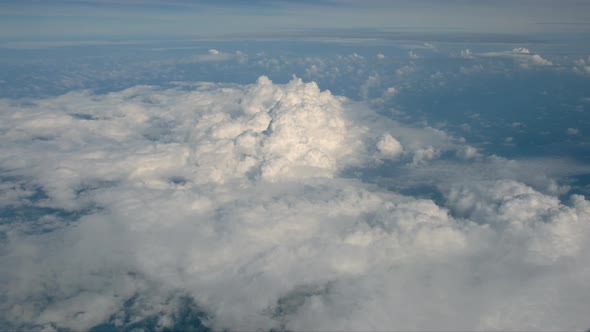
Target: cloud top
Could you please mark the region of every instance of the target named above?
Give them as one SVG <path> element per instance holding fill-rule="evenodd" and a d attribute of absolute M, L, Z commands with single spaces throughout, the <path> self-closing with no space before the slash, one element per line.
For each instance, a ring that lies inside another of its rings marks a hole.
<path fill-rule="evenodd" d="M 174 328 L 187 309 L 200 323 L 214 330 L 392 330 L 585 329 L 590 323 L 585 311 L 580 310 L 590 297 L 587 285 L 589 274 L 590 203 L 582 196 L 573 195 L 564 203 L 552 191 L 535 184 L 506 178 L 509 171 L 527 166 L 495 157 L 488 157 L 438 129 L 403 126 L 360 103 L 354 102 L 296 78 L 286 84 L 275 84 L 264 75 L 251 85 L 201 83 L 174 89 L 141 86 L 103 95 L 81 92 L 23 103 L 2 99 L 0 167 L 8 177 L 0 188 L 0 202 L 4 211 L 40 211 L 20 218 L 3 218 L 0 264 L 0 321 L 10 328 L 86 330 L 99 325 L 126 329 L 150 321 L 156 329 Z M 419 180 L 425 174 L 440 197 L 435 199 L 396 190 L 398 184 Z M 538 174 L 538 183 L 554 183 L 543 174 Z"/>

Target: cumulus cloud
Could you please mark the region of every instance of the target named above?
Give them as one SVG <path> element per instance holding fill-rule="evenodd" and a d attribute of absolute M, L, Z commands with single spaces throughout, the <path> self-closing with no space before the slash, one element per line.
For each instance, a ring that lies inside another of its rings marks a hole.
<path fill-rule="evenodd" d="M 412 65 L 405 65 L 407 66 L 403 66 L 397 69 L 396 70 L 395 72 L 398 77 L 404 77 L 416 71 L 416 67 Z"/>
<path fill-rule="evenodd" d="M 388 87 L 383 93 L 381 97 L 382 99 L 386 99 L 391 98 L 396 95 L 397 95 L 399 91 L 398 90 L 396 87 Z"/>
<path fill-rule="evenodd" d="M 471 146 L 465 146 L 457 151 L 457 155 L 459 158 L 466 159 L 472 159 L 481 156 L 476 148 Z"/>
<path fill-rule="evenodd" d="M 403 152 L 403 148 L 401 144 L 393 137 L 389 134 L 384 134 L 380 139 L 377 144 L 377 148 L 382 155 L 389 158 L 393 158 L 399 156 Z"/>
<path fill-rule="evenodd" d="M 413 60 L 420 59 L 421 57 L 412 50 L 411 49 L 408 53 L 408 57 Z"/>
<path fill-rule="evenodd" d="M 513 48 L 512 53 L 527 54 L 531 54 L 531 51 L 529 49 L 522 47 L 516 47 L 518 48 Z"/>
<path fill-rule="evenodd" d="M 213 62 L 219 62 L 235 60 L 241 63 L 245 63 L 248 58 L 247 54 L 240 51 L 237 51 L 233 53 L 227 53 L 214 49 L 209 49 L 206 54 L 199 54 L 181 59 L 179 62 L 182 63 L 190 63 Z"/>
<path fill-rule="evenodd" d="M 413 164 L 415 165 L 419 165 L 427 163 L 429 161 L 439 157 L 441 153 L 440 151 L 431 146 L 428 146 L 428 147 L 416 150 L 414 153 L 413 158 Z"/>
<path fill-rule="evenodd" d="M 465 49 L 460 51 L 460 57 L 467 59 L 472 59 L 473 57 L 474 59 L 473 54 L 469 49 Z"/>
<path fill-rule="evenodd" d="M 574 65 L 573 69 L 577 74 L 586 75 L 590 74 L 590 56 L 586 59 L 579 59 L 575 61 L 574 60 Z"/>
<path fill-rule="evenodd" d="M 378 74 L 374 74 L 376 75 L 370 75 L 360 87 L 360 96 L 364 99 L 368 99 L 370 94 L 371 90 L 377 87 L 381 84 L 382 80 L 381 76 Z"/>
<path fill-rule="evenodd" d="M 107 94 L 73 92 L 57 97 L 26 101 L 0 100 L 0 168 L 5 176 L 0 189 L 1 206 L 19 217 L 2 217 L 0 267 L 0 322 L 9 328 L 86 330 L 96 326 L 131 329 L 151 322 L 155 329 L 173 328 L 185 317 L 214 330 L 412 330 L 535 329 L 558 330 L 586 329 L 590 322 L 583 308 L 590 298 L 588 287 L 590 256 L 590 202 L 576 194 L 563 203 L 558 196 L 566 193 L 544 172 L 535 170 L 533 165 L 485 156 L 446 133 L 429 127 L 409 127 L 385 117 L 361 103 L 320 90 L 316 84 L 294 79 L 286 84 L 276 84 L 263 76 L 251 85 L 201 83 L 170 89 L 142 86 Z M 432 185 L 441 197 L 435 200 L 394 190 L 403 180 Z"/>
<path fill-rule="evenodd" d="M 526 68 L 544 66 L 551 66 L 554 64 L 552 62 L 544 58 L 540 55 L 532 52 L 529 49 L 521 47 L 517 47 L 512 49 L 511 51 L 480 53 L 476 55 L 488 57 L 500 57 L 511 58 L 521 66 L 521 67 Z"/>

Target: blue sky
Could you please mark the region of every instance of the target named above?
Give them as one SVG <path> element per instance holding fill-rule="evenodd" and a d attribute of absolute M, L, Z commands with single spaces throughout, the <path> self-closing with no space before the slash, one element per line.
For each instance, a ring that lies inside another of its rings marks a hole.
<path fill-rule="evenodd" d="M 226 34 L 279 32 L 301 29 L 328 28 L 407 28 L 419 30 L 456 31 L 509 33 L 586 32 L 590 30 L 590 2 L 581 0 L 396 0 L 389 1 L 375 0 L 356 1 L 348 0 L 298 1 L 294 0 L 274 1 L 269 0 L 249 1 L 238 0 L 224 1 L 178 1 L 141 0 L 107 1 L 94 0 L 20 1 L 9 0 L 0 2 L 0 38 L 8 39 L 21 38 L 37 39 L 48 38 L 109 38 L 171 36 L 218 36 Z"/>

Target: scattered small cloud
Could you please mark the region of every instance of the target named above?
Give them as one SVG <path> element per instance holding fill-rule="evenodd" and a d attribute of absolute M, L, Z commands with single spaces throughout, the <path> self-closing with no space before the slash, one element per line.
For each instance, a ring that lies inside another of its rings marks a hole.
<path fill-rule="evenodd" d="M 531 51 L 529 49 L 522 47 L 512 48 L 512 53 L 523 54 L 531 54 Z"/>
<path fill-rule="evenodd" d="M 431 146 L 427 146 L 429 147 L 422 148 L 414 151 L 412 162 L 413 165 L 423 165 L 437 158 L 441 155 L 441 151 Z"/>
<path fill-rule="evenodd" d="M 377 148 L 381 155 L 387 158 L 394 158 L 402 154 L 403 148 L 401 144 L 393 137 L 389 134 L 384 134 L 379 140 L 377 144 Z"/>
<path fill-rule="evenodd" d="M 467 59 L 472 59 L 474 58 L 473 53 L 468 49 L 464 49 L 466 50 L 461 50 L 460 55 L 460 57 Z"/>
<path fill-rule="evenodd" d="M 408 53 L 408 57 L 413 60 L 419 59 L 422 57 L 418 55 L 412 50 L 411 49 Z"/>
<path fill-rule="evenodd" d="M 209 49 L 206 54 L 200 54 L 188 57 L 183 58 L 178 62 L 185 63 L 215 62 L 236 61 L 241 63 L 245 63 L 248 59 L 248 55 L 240 51 L 236 51 L 233 53 L 227 53 L 219 51 L 215 49 Z"/>
<path fill-rule="evenodd" d="M 468 160 L 476 158 L 481 156 L 482 155 L 478 152 L 477 148 L 470 146 L 467 145 L 456 151 L 457 157 L 462 158 L 460 159 Z"/>
<path fill-rule="evenodd" d="M 573 69 L 575 73 L 582 75 L 590 75 L 590 55 L 588 58 L 584 59 L 579 59 L 575 61 L 574 60 L 574 65 Z"/>

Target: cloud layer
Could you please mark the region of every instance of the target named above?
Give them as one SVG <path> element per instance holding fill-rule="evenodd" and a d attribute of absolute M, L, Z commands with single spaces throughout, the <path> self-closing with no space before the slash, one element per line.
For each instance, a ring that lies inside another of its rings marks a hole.
<path fill-rule="evenodd" d="M 171 89 L 142 86 L 107 94 L 72 92 L 59 97 L 34 100 L 2 100 L 0 120 L 2 185 L 0 191 L 2 241 L 0 248 L 0 323 L 8 327 L 88 329 L 103 323 L 122 328 L 150 320 L 157 329 L 173 328 L 185 307 L 193 308 L 202 324 L 215 330 L 289 329 L 294 330 L 474 330 L 572 330 L 590 327 L 584 304 L 590 300 L 590 250 L 590 201 L 574 194 L 564 203 L 556 196 L 567 191 L 542 171 L 532 175 L 527 165 L 483 154 L 438 129 L 406 127 L 371 110 L 366 104 L 354 102 L 297 79 L 280 86 L 261 76 L 254 85 L 204 83 Z M 427 184 L 441 196 L 436 200 L 394 189 L 413 181 Z"/>

